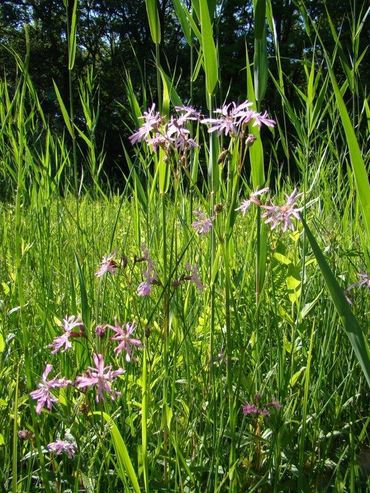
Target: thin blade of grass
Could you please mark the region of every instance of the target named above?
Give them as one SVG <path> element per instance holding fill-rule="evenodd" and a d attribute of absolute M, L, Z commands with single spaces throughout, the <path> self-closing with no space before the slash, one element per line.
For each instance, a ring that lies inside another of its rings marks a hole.
<path fill-rule="evenodd" d="M 135 493 L 140 493 L 140 488 L 137 477 L 130 458 L 126 445 L 119 430 L 117 426 L 114 422 L 110 415 L 104 412 L 95 411 L 90 414 L 100 416 L 108 423 L 110 430 L 113 442 L 114 447 L 117 455 L 119 467 L 118 470 L 119 476 L 124 480 L 126 472 L 132 484 Z"/>
<path fill-rule="evenodd" d="M 212 96 L 218 81 L 218 66 L 217 53 L 213 35 L 213 30 L 208 5 L 206 1 L 200 1 L 200 13 L 201 35 L 201 44 L 204 57 L 204 66 L 206 78 L 206 87 L 208 95 Z"/>
<path fill-rule="evenodd" d="M 77 21 L 77 12 L 78 0 L 74 0 L 71 19 L 71 25 L 69 34 L 68 65 L 68 69 L 71 71 L 74 67 L 76 51 L 76 43 Z"/>
<path fill-rule="evenodd" d="M 161 41 L 161 32 L 159 16 L 157 8 L 157 0 L 146 0 L 145 2 L 150 31 L 153 42 L 157 45 L 159 45 Z"/>

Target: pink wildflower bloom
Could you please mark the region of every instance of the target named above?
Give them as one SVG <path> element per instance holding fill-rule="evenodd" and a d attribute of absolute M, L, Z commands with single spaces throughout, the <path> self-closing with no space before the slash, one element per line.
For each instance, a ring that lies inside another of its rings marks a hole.
<path fill-rule="evenodd" d="M 203 211 L 199 210 L 195 210 L 194 212 L 193 210 L 193 215 L 198 219 L 192 223 L 192 226 L 195 231 L 199 234 L 207 234 L 212 229 L 214 217 L 208 217 Z"/>
<path fill-rule="evenodd" d="M 78 389 L 84 389 L 90 387 L 96 387 L 96 401 L 98 402 L 105 399 L 105 393 L 107 393 L 113 401 L 121 393 L 114 391 L 111 387 L 110 382 L 119 375 L 123 374 L 125 370 L 121 368 L 114 370 L 111 369 L 111 365 L 104 367 L 104 358 L 102 354 L 94 354 L 93 357 L 95 365 L 95 368 L 89 367 L 85 375 L 77 377 L 75 384 Z"/>
<path fill-rule="evenodd" d="M 97 325 L 95 329 L 95 333 L 97 337 L 104 337 L 106 330 L 108 326 L 106 325 Z"/>
<path fill-rule="evenodd" d="M 77 449 L 75 444 L 71 442 L 63 440 L 56 440 L 56 441 L 48 444 L 47 446 L 48 450 L 53 452 L 57 455 L 62 455 L 60 454 L 64 453 L 69 457 L 67 458 L 72 458 L 75 454 Z"/>
<path fill-rule="evenodd" d="M 119 343 L 117 347 L 113 350 L 118 354 L 124 350 L 126 353 L 126 361 L 130 363 L 133 350 L 133 346 L 137 347 L 142 345 L 141 341 L 137 339 L 132 338 L 131 335 L 136 328 L 136 323 L 125 323 L 125 330 L 121 325 L 109 326 L 109 328 L 115 332 L 115 336 L 112 337 L 111 340 L 118 341 Z"/>
<path fill-rule="evenodd" d="M 260 196 L 267 193 L 269 189 L 270 188 L 266 187 L 262 189 L 257 191 L 250 194 L 249 199 L 244 200 L 241 204 L 237 209 L 234 210 L 239 211 L 241 211 L 245 216 L 245 214 L 251 205 L 254 204 L 258 206 L 262 205 L 261 204 L 260 200 L 257 198 Z"/>
<path fill-rule="evenodd" d="M 265 224 L 271 224 L 271 229 L 275 229 L 280 224 L 284 233 L 289 229 L 294 231 L 294 226 L 292 222 L 293 217 L 298 220 L 300 220 L 300 211 L 304 208 L 299 208 L 295 207 L 296 201 L 302 194 L 297 192 L 295 188 L 291 195 L 287 196 L 287 203 L 281 206 L 269 205 L 264 205 L 260 206 L 267 212 L 263 212 L 262 216 L 265 220 Z"/>
<path fill-rule="evenodd" d="M 51 410 L 54 403 L 58 402 L 58 400 L 50 391 L 50 389 L 57 388 L 66 387 L 72 383 L 72 382 L 63 378 L 56 378 L 49 380 L 47 378 L 53 367 L 51 364 L 47 364 L 42 375 L 42 380 L 38 385 L 38 389 L 29 393 L 33 400 L 37 400 L 36 411 L 37 414 L 40 414 L 44 406 Z"/>
<path fill-rule="evenodd" d="M 114 254 L 109 254 L 111 255 L 105 256 L 103 257 L 98 270 L 95 274 L 97 277 L 101 277 L 105 275 L 107 273 L 109 273 L 113 275 L 117 272 L 118 268 L 118 266 L 114 259 Z"/>
<path fill-rule="evenodd" d="M 144 244 L 141 246 L 143 254 L 141 261 L 147 261 L 147 269 L 143 272 L 144 281 L 140 283 L 137 289 L 137 294 L 140 296 L 150 296 L 152 289 L 152 285 L 153 285 L 158 283 L 158 278 L 154 267 L 154 263 L 152 259 L 146 246 Z"/>
<path fill-rule="evenodd" d="M 258 113 L 255 113 L 254 118 L 255 122 L 254 120 L 253 126 L 256 126 L 261 127 L 262 124 L 267 126 L 270 127 L 274 127 L 276 124 L 276 122 L 268 117 L 268 115 L 266 111 L 262 114 Z"/>
<path fill-rule="evenodd" d="M 48 347 L 52 349 L 51 353 L 54 354 L 60 351 L 64 352 L 72 347 L 72 345 L 69 339 L 72 337 L 78 337 L 82 335 L 82 332 L 77 333 L 72 330 L 77 327 L 80 327 L 83 332 L 83 322 L 79 316 L 70 316 L 64 319 L 62 325 L 64 332 L 61 336 L 55 338 L 51 344 Z"/>
<path fill-rule="evenodd" d="M 363 286 L 368 288 L 369 290 L 370 288 L 370 274 L 364 273 L 358 273 L 359 281 L 350 285 L 347 289 L 347 291 L 355 287 L 359 287 Z"/>
<path fill-rule="evenodd" d="M 364 273 L 359 273 L 358 275 L 360 279 L 358 286 L 364 286 L 370 289 L 370 274 Z"/>
<path fill-rule="evenodd" d="M 189 276 L 185 276 L 185 278 L 184 279 L 194 283 L 198 289 L 198 290 L 202 291 L 204 289 L 204 285 L 202 283 L 200 279 L 198 266 L 196 264 L 192 265 L 188 264 L 186 266 L 187 271 L 189 271 Z"/>
<path fill-rule="evenodd" d="M 237 135 L 238 131 L 238 125 L 233 113 L 233 111 L 235 108 L 235 103 L 229 103 L 231 104 L 225 105 L 221 108 L 215 110 L 214 113 L 221 116 L 218 118 L 207 118 L 202 120 L 202 124 L 209 124 L 210 128 L 208 130 L 209 133 L 217 132 L 218 136 L 223 133 L 227 136 L 228 135 Z"/>
<path fill-rule="evenodd" d="M 248 415 L 252 414 L 265 416 L 269 416 L 270 414 L 268 410 L 259 408 L 256 405 L 247 403 L 241 407 L 244 415 Z"/>
<path fill-rule="evenodd" d="M 152 285 L 151 283 L 147 281 L 144 281 L 140 283 L 137 289 L 137 292 L 138 296 L 144 297 L 146 296 L 150 296 L 150 295 L 152 291 Z"/>
<path fill-rule="evenodd" d="M 166 149 L 170 146 L 170 142 L 168 138 L 165 136 L 158 133 L 154 137 L 150 138 L 147 139 L 147 144 L 151 146 L 155 152 L 161 147 L 161 148 Z"/>
<path fill-rule="evenodd" d="M 178 121 L 181 126 L 185 125 L 188 121 L 196 121 L 200 119 L 201 115 L 196 109 L 191 106 L 175 106 L 176 113 L 180 113 L 180 116 L 178 117 Z"/>
<path fill-rule="evenodd" d="M 144 115 L 140 118 L 144 120 L 143 124 L 134 134 L 129 137 L 131 144 L 136 144 L 136 143 L 147 139 L 152 131 L 157 131 L 162 123 L 162 118 L 159 112 L 155 112 L 155 104 L 153 103 L 150 109 L 146 112 L 144 112 Z"/>
<path fill-rule="evenodd" d="M 282 406 L 278 401 L 274 400 L 270 402 L 265 404 L 266 407 L 271 407 L 278 410 L 282 408 Z"/>
<path fill-rule="evenodd" d="M 223 132 L 226 136 L 228 135 L 235 136 L 239 134 L 240 130 L 243 130 L 246 125 L 253 122 L 253 126 L 260 126 L 263 124 L 269 126 L 274 126 L 275 122 L 269 118 L 266 112 L 263 114 L 258 113 L 250 109 L 253 103 L 246 101 L 238 105 L 233 102 L 215 110 L 214 113 L 220 117 L 218 118 L 209 118 L 202 120 L 202 123 L 209 125 L 208 133 L 216 132 L 220 136 Z"/>

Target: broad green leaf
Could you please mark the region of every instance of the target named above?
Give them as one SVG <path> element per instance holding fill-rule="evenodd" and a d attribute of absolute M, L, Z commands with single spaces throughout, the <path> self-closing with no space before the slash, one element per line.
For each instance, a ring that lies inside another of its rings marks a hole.
<path fill-rule="evenodd" d="M 368 343 L 356 318 L 353 314 L 345 297 L 343 290 L 339 285 L 326 260 L 326 259 L 303 217 L 302 222 L 308 239 L 324 278 L 330 294 L 338 313 L 342 321 L 343 325 L 368 384 L 370 387 L 370 359 Z"/>
<path fill-rule="evenodd" d="M 5 343 L 3 335 L 0 332 L 0 353 L 2 353 L 4 351 L 5 347 Z"/>

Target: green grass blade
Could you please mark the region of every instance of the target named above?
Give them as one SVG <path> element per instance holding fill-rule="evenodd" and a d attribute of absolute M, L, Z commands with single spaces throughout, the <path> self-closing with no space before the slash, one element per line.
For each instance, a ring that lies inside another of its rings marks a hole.
<path fill-rule="evenodd" d="M 54 89 L 56 94 L 59 105 L 60 108 L 62 113 L 63 119 L 68 130 L 72 138 L 74 137 L 74 133 L 69 115 L 58 88 L 54 80 L 53 81 Z"/>
<path fill-rule="evenodd" d="M 361 328 L 356 318 L 353 314 L 345 297 L 343 290 L 338 283 L 327 262 L 324 255 L 315 239 L 306 222 L 302 219 L 303 225 L 308 239 L 324 278 L 328 289 L 335 306 L 344 326 L 346 332 L 369 386 L 370 388 L 370 357 L 368 345 Z"/>
<path fill-rule="evenodd" d="M 212 96 L 218 81 L 218 66 L 217 53 L 213 35 L 213 30 L 208 5 L 206 1 L 200 1 L 200 13 L 201 35 L 201 44 L 204 57 L 204 65 L 206 80 L 206 87 L 208 95 Z"/>
<path fill-rule="evenodd" d="M 263 98 L 266 91 L 268 75 L 267 58 L 266 29 L 265 31 L 266 5 L 266 0 L 256 0 L 254 3 L 254 17 L 255 23 L 254 38 L 255 36 L 254 45 L 254 87 L 257 101 L 260 102 Z"/>
<path fill-rule="evenodd" d="M 85 326 L 90 327 L 90 310 L 84 275 L 79 261 L 77 255 L 75 255 L 75 258 L 78 275 L 80 288 L 81 305 L 82 317 Z"/>
<path fill-rule="evenodd" d="M 181 0 L 173 0 L 174 7 L 175 11 L 183 32 L 186 40 L 189 46 L 192 46 L 193 43 L 192 38 L 192 29 L 190 24 L 188 20 L 189 14 L 188 10 Z"/>
<path fill-rule="evenodd" d="M 121 478 L 124 480 L 126 472 L 131 482 L 134 489 L 135 493 L 140 493 L 140 488 L 137 477 L 130 458 L 126 445 L 116 425 L 110 415 L 104 412 L 97 411 L 90 413 L 94 415 L 102 416 L 109 425 L 114 447 L 117 455 L 119 466 L 118 472 Z"/>
<path fill-rule="evenodd" d="M 145 2 L 150 31 L 151 33 L 152 39 L 154 43 L 159 45 L 161 41 L 161 32 L 159 16 L 157 8 L 157 0 L 146 0 Z"/>
<path fill-rule="evenodd" d="M 74 1 L 71 20 L 71 26 L 69 36 L 68 62 L 68 68 L 70 71 L 73 69 L 75 61 L 76 49 L 76 43 L 77 21 L 77 12 L 78 0 L 74 0 Z"/>

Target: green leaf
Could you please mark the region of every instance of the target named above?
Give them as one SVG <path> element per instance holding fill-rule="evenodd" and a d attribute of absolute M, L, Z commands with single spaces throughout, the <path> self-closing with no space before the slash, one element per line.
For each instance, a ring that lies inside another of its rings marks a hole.
<path fill-rule="evenodd" d="M 54 89 L 56 94 L 60 109 L 61 109 L 62 115 L 66 126 L 72 138 L 74 138 L 74 133 L 69 115 L 62 98 L 58 88 L 54 80 L 53 81 Z"/>
<path fill-rule="evenodd" d="M 329 266 L 319 246 L 304 219 L 302 217 L 302 222 L 308 239 L 324 278 L 330 294 L 338 313 L 342 321 L 343 325 L 368 384 L 370 388 L 370 359 L 368 343 L 356 318 L 353 314 L 343 292 Z"/>
<path fill-rule="evenodd" d="M 110 415 L 104 412 L 95 411 L 89 414 L 99 416 L 100 416 L 108 423 L 113 442 L 114 447 L 118 460 L 119 467 L 117 472 L 123 481 L 125 481 L 125 472 L 130 480 L 134 489 L 135 493 L 140 493 L 140 488 L 137 477 L 130 458 L 126 445 L 116 425 Z"/>
<path fill-rule="evenodd" d="M 75 258 L 80 288 L 81 306 L 82 318 L 84 323 L 88 328 L 90 325 L 90 307 L 89 307 L 87 291 L 83 272 L 79 261 L 77 255 L 75 255 Z"/>
<path fill-rule="evenodd" d="M 4 351 L 5 347 L 5 343 L 3 335 L 0 332 L 0 353 L 2 353 Z"/>
<path fill-rule="evenodd" d="M 161 40 L 161 33 L 159 16 L 157 8 L 157 0 L 145 0 L 147 14 L 151 35 L 152 39 L 155 44 L 160 44 Z"/>
<path fill-rule="evenodd" d="M 200 1 L 200 13 L 201 35 L 201 43 L 204 59 L 204 64 L 206 79 L 206 87 L 208 95 L 212 96 L 218 81 L 218 64 L 216 47 L 214 42 L 212 25 L 209 12 L 207 1 Z"/>
<path fill-rule="evenodd" d="M 68 69 L 71 71 L 74 67 L 76 51 L 76 43 L 77 21 L 77 12 L 78 0 L 74 0 L 71 22 L 71 26 L 69 34 L 68 53 Z"/>
<path fill-rule="evenodd" d="M 173 0 L 173 2 L 176 14 L 184 34 L 186 40 L 189 46 L 192 46 L 193 43 L 192 38 L 192 30 L 191 25 L 188 20 L 189 15 L 191 17 L 187 8 L 181 0 Z"/>

